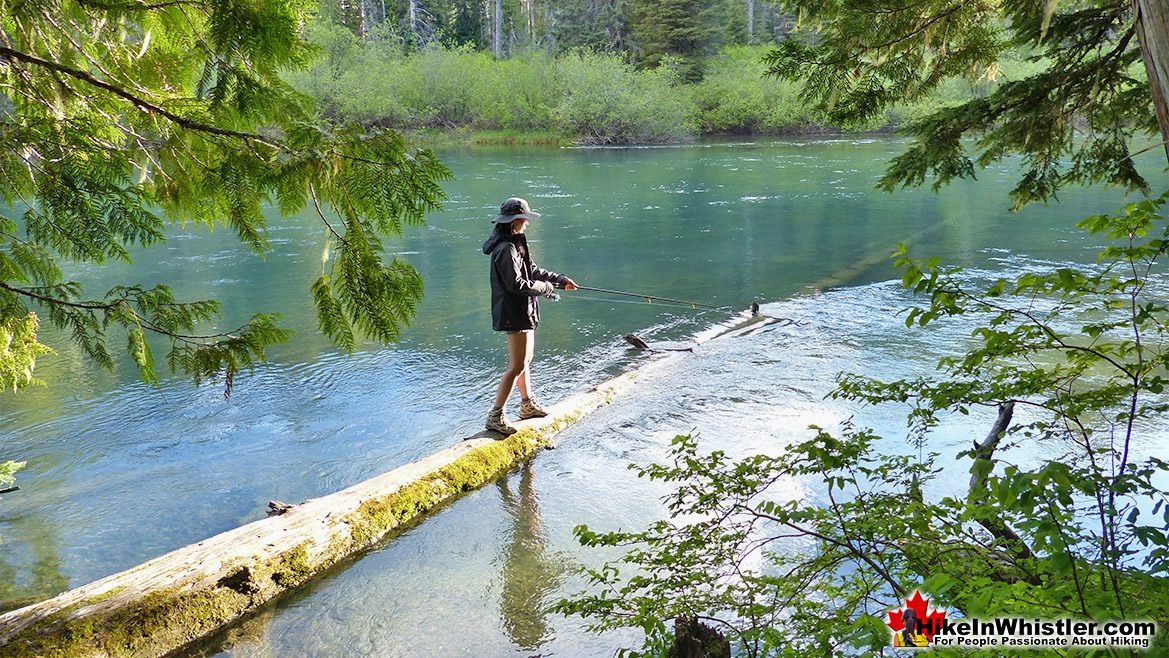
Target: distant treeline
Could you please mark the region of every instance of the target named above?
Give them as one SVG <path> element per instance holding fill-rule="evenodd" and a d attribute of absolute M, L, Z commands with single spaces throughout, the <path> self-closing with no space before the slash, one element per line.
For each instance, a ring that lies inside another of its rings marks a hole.
<path fill-rule="evenodd" d="M 436 42 L 490 52 L 499 60 L 533 48 L 555 56 L 577 49 L 624 55 L 632 63 L 653 67 L 669 56 L 690 82 L 700 78 L 705 60 L 726 46 L 768 43 L 787 37 L 797 27 L 793 16 L 782 13 L 765 1 L 746 0 L 320 0 L 322 18 L 345 27 L 359 37 L 391 34 L 415 48 Z"/>
<path fill-rule="evenodd" d="M 343 25 L 322 21 L 310 26 L 310 38 L 326 53 L 313 69 L 296 75 L 291 82 L 316 98 L 322 111 L 333 118 L 408 130 L 433 129 L 519 133 L 524 140 L 534 135 L 596 144 L 679 142 L 705 134 L 774 134 L 820 132 L 836 129 L 799 97 L 797 85 L 766 78 L 762 58 L 770 46 L 727 46 L 705 60 L 701 80 L 689 81 L 683 65 L 667 55 L 655 69 L 636 65 L 624 54 L 578 49 L 555 55 L 536 49 L 519 50 L 502 60 L 469 44 L 458 46 L 435 41 L 420 48 L 396 38 L 359 37 Z M 848 127 L 852 130 L 878 130 L 895 126 L 927 111 L 986 92 L 989 81 L 948 80 L 928 101 L 897 109 L 871 125 Z M 1009 78 L 1038 66 L 1016 59 L 1001 63 Z"/>

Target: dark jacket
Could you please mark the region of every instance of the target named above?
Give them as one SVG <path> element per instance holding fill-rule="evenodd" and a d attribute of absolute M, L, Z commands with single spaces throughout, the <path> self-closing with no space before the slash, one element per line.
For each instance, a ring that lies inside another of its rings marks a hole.
<path fill-rule="evenodd" d="M 555 284 L 563 285 L 568 279 L 563 275 L 537 267 L 532 260 L 526 238 L 523 234 L 509 235 L 497 231 L 490 236 L 484 244 L 482 250 L 491 257 L 490 275 L 492 320 L 494 331 L 513 331 L 535 329 L 539 322 L 539 310 L 538 297 L 552 292 Z"/>

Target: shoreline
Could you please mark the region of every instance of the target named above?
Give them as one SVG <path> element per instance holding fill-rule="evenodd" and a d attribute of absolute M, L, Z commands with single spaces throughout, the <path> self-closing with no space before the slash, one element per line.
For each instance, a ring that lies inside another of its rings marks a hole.
<path fill-rule="evenodd" d="M 826 126 L 803 129 L 795 128 L 783 131 L 753 132 L 747 131 L 702 133 L 690 139 L 647 142 L 608 142 L 588 141 L 581 136 L 546 131 L 478 130 L 464 127 L 447 129 L 398 130 L 414 145 L 426 148 L 495 147 L 584 148 L 660 147 L 707 143 L 739 139 L 757 139 L 867 137 L 897 137 L 898 127 L 888 126 L 877 130 L 847 131 L 836 127 Z"/>

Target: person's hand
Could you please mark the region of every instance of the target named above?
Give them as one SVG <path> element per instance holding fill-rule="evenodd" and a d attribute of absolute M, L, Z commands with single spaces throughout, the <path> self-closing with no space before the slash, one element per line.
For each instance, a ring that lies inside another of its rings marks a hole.
<path fill-rule="evenodd" d="M 564 285 L 564 289 L 568 291 L 577 290 L 579 287 L 576 282 L 572 279 L 567 277 Z"/>

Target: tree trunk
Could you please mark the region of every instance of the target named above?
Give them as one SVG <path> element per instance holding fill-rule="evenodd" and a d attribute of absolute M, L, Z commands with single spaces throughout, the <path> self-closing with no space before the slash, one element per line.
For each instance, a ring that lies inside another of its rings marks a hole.
<path fill-rule="evenodd" d="M 747 25 L 748 43 L 753 43 L 755 9 L 755 0 L 747 0 Z"/>
<path fill-rule="evenodd" d="M 556 20 L 556 16 L 550 3 L 546 3 L 544 7 L 544 20 L 543 24 L 547 40 L 546 46 L 548 54 L 551 55 L 555 50 Z"/>
<path fill-rule="evenodd" d="M 502 31 L 503 27 L 502 4 L 502 0 L 495 0 L 493 7 L 493 51 L 496 59 L 502 59 Z"/>
<path fill-rule="evenodd" d="M 417 27 L 417 14 L 418 4 L 417 0 L 410 0 L 408 10 L 409 32 L 415 44 L 420 43 Z"/>
<path fill-rule="evenodd" d="M 523 5 L 525 24 L 525 38 L 529 46 L 535 42 L 535 22 L 534 5 L 533 0 L 523 0 L 522 5 Z"/>
<path fill-rule="evenodd" d="M 1169 4 L 1164 0 L 1133 0 L 1134 10 L 1137 17 L 1136 30 L 1141 49 L 1167 160 L 1169 160 Z"/>

